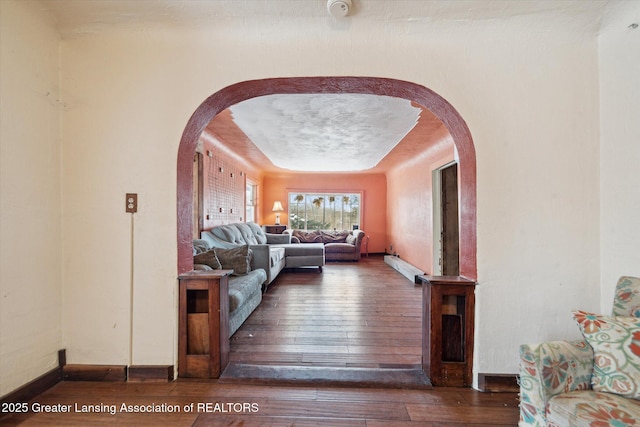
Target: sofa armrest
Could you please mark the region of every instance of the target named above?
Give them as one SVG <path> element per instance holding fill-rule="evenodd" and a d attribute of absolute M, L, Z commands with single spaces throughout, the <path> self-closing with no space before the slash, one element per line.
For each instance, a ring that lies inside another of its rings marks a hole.
<path fill-rule="evenodd" d="M 201 231 L 201 240 L 205 241 L 210 248 L 219 248 L 226 249 L 235 248 L 241 245 L 236 244 L 228 242 L 217 237 L 209 231 Z"/>
<path fill-rule="evenodd" d="M 591 378 L 594 361 L 593 349 L 584 341 L 552 341 L 538 344 L 522 345 L 520 349 L 520 426 L 546 426 L 546 406 L 550 398 L 558 394 L 578 390 L 586 390 L 591 388 Z"/>
<path fill-rule="evenodd" d="M 252 253 L 251 269 L 253 270 L 261 268 L 265 270 L 269 276 L 270 268 L 270 249 L 268 244 L 259 244 L 257 245 L 250 245 L 249 248 L 251 249 Z"/>
<path fill-rule="evenodd" d="M 265 233 L 265 234 L 267 238 L 267 244 L 290 244 L 292 235 L 288 233 L 278 234 Z"/>

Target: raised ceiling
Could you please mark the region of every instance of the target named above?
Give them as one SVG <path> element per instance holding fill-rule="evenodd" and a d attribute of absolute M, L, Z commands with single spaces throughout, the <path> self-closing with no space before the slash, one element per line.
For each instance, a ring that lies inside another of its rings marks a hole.
<path fill-rule="evenodd" d="M 286 170 L 315 172 L 320 171 L 363 171 L 375 167 L 416 125 L 422 109 L 412 106 L 409 100 L 391 97 L 362 94 L 294 94 L 290 95 L 270 95 L 250 99 L 230 107 L 232 118 L 239 128 L 275 166 Z"/>

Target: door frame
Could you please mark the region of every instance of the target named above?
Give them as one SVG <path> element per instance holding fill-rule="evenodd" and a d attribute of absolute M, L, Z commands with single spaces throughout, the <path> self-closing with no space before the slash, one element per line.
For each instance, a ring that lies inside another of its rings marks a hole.
<path fill-rule="evenodd" d="M 458 160 L 452 160 L 437 168 L 432 171 L 432 203 L 433 235 L 433 259 L 432 263 L 433 267 L 433 275 L 438 276 L 442 275 L 442 248 L 443 250 L 442 238 L 442 171 L 451 166 L 458 164 Z"/>

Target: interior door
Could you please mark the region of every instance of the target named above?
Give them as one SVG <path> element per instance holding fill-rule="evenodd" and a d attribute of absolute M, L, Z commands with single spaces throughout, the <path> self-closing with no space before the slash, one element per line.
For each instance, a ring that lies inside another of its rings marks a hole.
<path fill-rule="evenodd" d="M 458 188 L 457 165 L 456 163 L 441 170 L 441 219 L 442 223 L 441 230 L 442 252 L 442 275 L 447 275 L 455 276 L 459 275 L 459 232 L 458 209 Z"/>

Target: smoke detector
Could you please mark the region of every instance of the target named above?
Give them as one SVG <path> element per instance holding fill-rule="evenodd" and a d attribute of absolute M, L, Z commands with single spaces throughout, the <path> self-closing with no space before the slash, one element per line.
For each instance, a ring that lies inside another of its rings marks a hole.
<path fill-rule="evenodd" d="M 352 0 L 328 0 L 327 5 L 328 12 L 335 18 L 340 18 L 344 17 L 348 15 L 351 9 L 352 5 Z"/>

